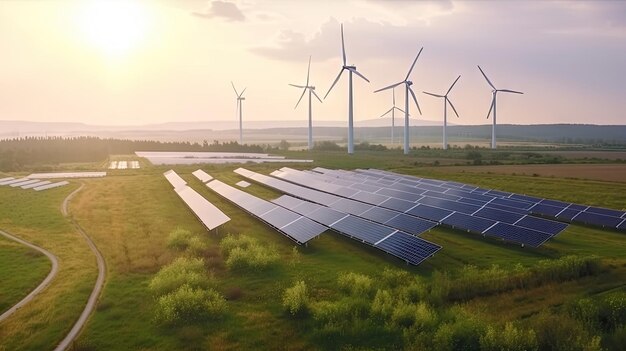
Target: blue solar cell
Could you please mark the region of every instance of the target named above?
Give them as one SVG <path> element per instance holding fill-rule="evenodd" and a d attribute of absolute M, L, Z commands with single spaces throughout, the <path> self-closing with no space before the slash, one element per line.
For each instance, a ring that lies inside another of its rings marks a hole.
<path fill-rule="evenodd" d="M 437 186 L 440 186 L 446 182 L 444 181 L 434 179 L 422 178 L 420 182 L 423 183 L 429 184 Z"/>
<path fill-rule="evenodd" d="M 393 189 L 407 192 L 420 195 L 426 191 L 421 189 L 420 189 L 410 186 L 403 184 L 395 183 L 397 184 L 390 185 L 389 188 Z"/>
<path fill-rule="evenodd" d="M 422 195 L 391 189 L 382 189 L 377 192 L 377 194 L 383 195 L 395 198 L 409 201 L 413 202 L 417 201 L 423 197 Z"/>
<path fill-rule="evenodd" d="M 306 242 L 322 233 L 328 228 L 305 217 L 301 217 L 295 221 L 281 228 L 281 231 L 293 238 L 297 241 L 302 243 Z"/>
<path fill-rule="evenodd" d="M 498 223 L 484 232 L 486 235 L 498 237 L 505 240 L 535 247 L 538 247 L 551 237 L 549 234 L 530 229 L 512 225 L 505 223 Z"/>
<path fill-rule="evenodd" d="M 567 207 L 571 204 L 565 202 L 554 200 L 544 199 L 542 200 L 541 200 L 540 204 L 544 204 L 556 207 L 560 207 L 562 209 Z"/>
<path fill-rule="evenodd" d="M 583 211 L 578 214 L 573 220 L 577 222 L 581 222 L 587 224 L 597 225 L 599 226 L 615 228 L 621 223 L 623 219 L 621 218 L 609 216 Z"/>
<path fill-rule="evenodd" d="M 473 205 L 482 206 L 486 204 L 486 202 L 469 198 L 462 198 L 458 200 L 459 202 L 473 204 Z"/>
<path fill-rule="evenodd" d="M 447 182 L 442 185 L 444 186 L 453 189 L 455 188 L 458 189 L 462 188 L 464 185 L 464 184 L 456 182 Z"/>
<path fill-rule="evenodd" d="M 243 207 L 248 211 L 256 215 L 256 216 L 260 216 L 265 213 L 275 208 L 277 205 L 264 201 L 259 199 L 259 201 L 249 202 L 242 204 L 242 208 Z"/>
<path fill-rule="evenodd" d="M 394 229 L 389 227 L 366 220 L 365 219 L 353 216 L 349 216 L 331 225 L 331 228 L 345 234 L 359 239 L 372 245 L 374 244 L 395 231 Z"/>
<path fill-rule="evenodd" d="M 527 210 L 515 208 L 497 204 L 494 204 L 493 201 L 485 205 L 486 207 L 498 209 L 510 212 L 512 212 L 524 215 L 529 213 L 529 211 Z"/>
<path fill-rule="evenodd" d="M 475 188 L 472 192 L 472 193 L 477 194 L 483 194 L 487 193 L 490 189 L 486 189 L 477 187 L 478 188 Z"/>
<path fill-rule="evenodd" d="M 411 186 L 414 186 L 420 183 L 419 181 L 415 180 L 403 179 L 401 179 L 396 182 L 402 184 L 403 184 Z"/>
<path fill-rule="evenodd" d="M 322 205 L 321 205 L 306 201 L 302 201 L 302 203 L 301 204 L 289 209 L 291 209 L 295 212 L 299 213 L 306 216 L 307 215 L 323 207 Z"/>
<path fill-rule="evenodd" d="M 325 207 L 322 207 L 306 215 L 309 218 L 315 221 L 323 224 L 329 226 L 334 223 L 343 218 L 346 217 L 346 214 L 341 212 L 330 209 Z"/>
<path fill-rule="evenodd" d="M 625 212 L 616 210 L 603 208 L 595 207 L 589 207 L 584 211 L 603 215 L 616 217 L 620 217 L 624 215 L 624 213 Z"/>
<path fill-rule="evenodd" d="M 497 209 L 485 207 L 475 213 L 474 216 L 478 216 L 480 217 L 492 219 L 501 222 L 513 224 L 524 216 L 524 215 Z"/>
<path fill-rule="evenodd" d="M 372 208 L 373 206 L 356 201 L 348 199 L 342 198 L 342 199 L 332 204 L 328 207 L 347 213 L 355 215 L 359 215 L 364 212 Z"/>
<path fill-rule="evenodd" d="M 450 194 L 446 194 L 439 192 L 432 191 L 428 191 L 422 194 L 422 195 L 426 196 L 435 197 L 448 200 L 455 201 L 459 200 L 462 197 Z"/>
<path fill-rule="evenodd" d="M 412 264 L 416 265 L 420 263 L 426 258 L 435 254 L 442 246 L 437 245 L 416 237 L 400 232 L 398 232 L 379 243 L 376 247 L 404 260 Z"/>
<path fill-rule="evenodd" d="M 447 188 L 443 188 L 438 186 L 428 184 L 424 184 L 422 181 L 417 187 L 427 191 L 433 191 L 441 193 L 447 190 Z"/>
<path fill-rule="evenodd" d="M 400 214 L 392 218 L 386 222 L 384 224 L 392 227 L 406 232 L 415 235 L 419 235 L 424 232 L 432 228 L 437 225 L 437 223 L 405 214 Z"/>
<path fill-rule="evenodd" d="M 379 223 L 383 223 L 400 214 L 398 212 L 379 207 L 374 207 L 369 210 L 359 216 Z"/>
<path fill-rule="evenodd" d="M 496 221 L 489 219 L 478 217 L 473 216 L 460 213 L 454 213 L 448 217 L 443 220 L 442 223 L 461 230 L 474 232 L 477 233 L 483 233 L 487 229 L 496 223 Z"/>
<path fill-rule="evenodd" d="M 360 192 L 349 197 L 352 199 L 374 205 L 378 205 L 388 199 L 388 197 L 386 196 L 371 193 L 363 191 Z"/>
<path fill-rule="evenodd" d="M 466 198 L 468 198 L 481 201 L 486 202 L 492 201 L 494 198 L 494 196 L 482 195 L 477 193 L 473 193 L 473 192 L 466 196 Z"/>
<path fill-rule="evenodd" d="M 303 201 L 299 199 L 287 195 L 283 195 L 276 199 L 272 200 L 272 202 L 280 206 L 288 208 L 293 208 L 302 203 Z"/>
<path fill-rule="evenodd" d="M 471 192 L 472 191 L 477 189 L 477 187 L 472 185 L 464 185 L 462 188 L 463 190 Z"/>
<path fill-rule="evenodd" d="M 360 191 L 356 189 L 346 188 L 348 187 L 343 187 L 334 191 L 333 190 L 333 194 L 338 195 L 344 197 L 350 197 L 360 192 Z"/>
<path fill-rule="evenodd" d="M 567 208 L 570 209 L 574 209 L 579 211 L 583 211 L 587 209 L 589 206 L 582 205 L 576 204 L 569 204 L 571 205 Z"/>
<path fill-rule="evenodd" d="M 582 211 L 577 210 L 579 209 L 568 208 L 558 214 L 556 217 L 559 219 L 567 221 L 570 221 L 577 215 Z"/>
<path fill-rule="evenodd" d="M 430 197 L 424 197 L 419 203 L 433 206 L 441 208 L 452 211 L 463 212 L 461 213 L 471 214 L 475 212 L 481 208 L 480 206 L 458 202 Z"/>
<path fill-rule="evenodd" d="M 514 208 L 523 209 L 528 210 L 533 204 L 527 202 L 511 200 L 512 199 L 499 198 L 497 198 L 490 202 L 490 204 L 496 204 Z"/>
<path fill-rule="evenodd" d="M 539 215 L 546 216 L 554 217 L 564 209 L 561 207 L 557 207 L 545 204 L 539 203 L 531 208 L 528 212 Z"/>
<path fill-rule="evenodd" d="M 391 180 L 384 179 L 380 179 L 376 182 L 380 185 L 387 186 L 395 183 L 395 181 Z"/>
<path fill-rule="evenodd" d="M 512 199 L 524 201 L 532 203 L 537 203 L 541 201 L 543 199 L 539 198 L 525 195 L 518 194 L 514 194 L 509 197 L 510 198 Z"/>
<path fill-rule="evenodd" d="M 486 195 L 490 195 L 500 197 L 507 197 L 513 194 L 509 192 L 507 192 L 495 190 L 492 189 L 486 193 Z"/>
<path fill-rule="evenodd" d="M 355 189 L 362 190 L 370 192 L 375 192 L 381 189 L 381 187 L 378 187 L 364 184 L 360 183 L 355 183 L 357 184 L 353 184 L 351 187 Z"/>
<path fill-rule="evenodd" d="M 419 217 L 439 222 L 444 218 L 452 213 L 453 211 L 442 209 L 427 205 L 421 204 L 406 212 L 406 213 Z"/>
<path fill-rule="evenodd" d="M 281 227 L 294 221 L 301 217 L 301 215 L 297 214 L 282 207 L 275 206 L 275 208 L 260 216 L 260 218 L 269 223 L 273 226 L 280 229 Z"/>
<path fill-rule="evenodd" d="M 556 235 L 568 227 L 569 226 L 565 223 L 558 222 L 540 218 L 530 216 L 526 216 L 516 223 L 515 225 L 536 230 L 542 232 L 550 234 L 552 236 Z"/>
<path fill-rule="evenodd" d="M 405 212 L 412 208 L 416 206 L 416 204 L 415 203 L 404 200 L 393 198 L 391 198 L 378 205 L 382 207 L 391 209 L 402 212 Z"/>
<path fill-rule="evenodd" d="M 621 224 L 620 223 L 617 227 L 617 229 L 623 230 L 626 230 L 626 219 L 624 219 Z"/>

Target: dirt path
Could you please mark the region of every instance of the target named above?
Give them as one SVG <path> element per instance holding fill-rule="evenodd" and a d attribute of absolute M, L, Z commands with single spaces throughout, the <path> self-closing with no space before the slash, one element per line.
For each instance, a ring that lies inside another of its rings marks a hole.
<path fill-rule="evenodd" d="M 0 235 L 36 250 L 48 257 L 52 264 L 51 270 L 43 281 L 33 290 L 29 294 L 16 304 L 0 315 L 0 322 L 2 322 L 19 309 L 31 301 L 33 298 L 47 287 L 57 274 L 59 265 L 57 257 L 48 251 L 42 248 L 10 234 L 1 230 L 0 231 Z"/>
<path fill-rule="evenodd" d="M 90 248 L 94 253 L 96 257 L 98 268 L 98 276 L 93 290 L 84 309 L 79 318 L 65 338 L 60 342 L 54 350 L 57 351 L 62 351 L 68 349 L 72 343 L 77 337 L 95 308 L 105 281 L 106 273 L 106 267 L 104 258 L 88 235 L 84 231 L 71 217 L 70 219 L 73 225 L 79 233 L 83 236 Z M 62 215 L 69 217 L 68 208 L 69 201 L 84 187 L 84 183 L 80 187 L 66 197 L 63 202 L 61 208 Z"/>

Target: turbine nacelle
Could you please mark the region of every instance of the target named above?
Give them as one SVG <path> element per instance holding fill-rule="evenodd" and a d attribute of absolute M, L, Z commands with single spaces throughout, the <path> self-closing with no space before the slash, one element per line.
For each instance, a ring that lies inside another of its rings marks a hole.
<path fill-rule="evenodd" d="M 356 70 L 356 66 L 352 65 L 344 65 L 343 68 L 346 69 L 350 70 L 351 69 Z"/>

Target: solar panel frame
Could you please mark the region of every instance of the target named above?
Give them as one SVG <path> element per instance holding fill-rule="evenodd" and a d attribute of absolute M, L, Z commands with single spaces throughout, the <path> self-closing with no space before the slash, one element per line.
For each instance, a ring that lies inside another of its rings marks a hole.
<path fill-rule="evenodd" d="M 353 216 L 348 216 L 332 224 L 330 227 L 351 237 L 356 238 L 362 241 L 373 245 L 383 239 L 387 236 L 397 231 L 397 230 L 378 223 L 375 223 L 359 217 Z"/>
<path fill-rule="evenodd" d="M 486 230 L 497 223 L 497 221 L 485 218 L 472 216 L 470 215 L 456 212 L 442 220 L 442 224 L 443 223 L 453 228 L 465 231 L 481 234 Z"/>
<path fill-rule="evenodd" d="M 513 225 L 506 223 L 498 222 L 483 233 L 486 235 L 498 237 L 507 241 L 514 242 L 524 245 L 528 245 L 534 247 L 538 247 L 541 245 L 551 237 L 549 234 L 518 226 Z"/>
<path fill-rule="evenodd" d="M 512 212 L 505 211 L 493 208 L 484 207 L 473 214 L 474 216 L 486 218 L 510 224 L 513 224 L 521 219 L 524 215 Z"/>
<path fill-rule="evenodd" d="M 42 191 L 59 187 L 64 186 L 69 184 L 69 182 L 67 181 L 60 181 L 62 182 L 57 182 L 39 186 L 37 187 L 31 188 L 35 191 Z"/>
<path fill-rule="evenodd" d="M 517 222 L 516 221 L 515 225 L 531 229 L 550 234 L 552 236 L 558 235 L 560 233 L 568 227 L 567 223 L 558 222 L 542 218 L 535 217 L 531 216 L 525 216 Z"/>

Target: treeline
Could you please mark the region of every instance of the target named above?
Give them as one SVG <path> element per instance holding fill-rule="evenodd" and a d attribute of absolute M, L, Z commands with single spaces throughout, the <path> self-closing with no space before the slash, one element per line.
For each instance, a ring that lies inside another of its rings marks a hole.
<path fill-rule="evenodd" d="M 277 149 L 270 145 L 241 145 L 235 141 L 221 143 L 217 141 L 200 143 L 182 142 L 165 142 L 146 140 L 103 139 L 98 137 L 28 137 L 0 140 L 0 171 L 15 171 L 26 170 L 29 166 L 68 163 L 96 162 L 105 160 L 110 154 L 131 154 L 137 151 L 194 151 L 217 152 L 264 152 L 273 151 Z"/>

